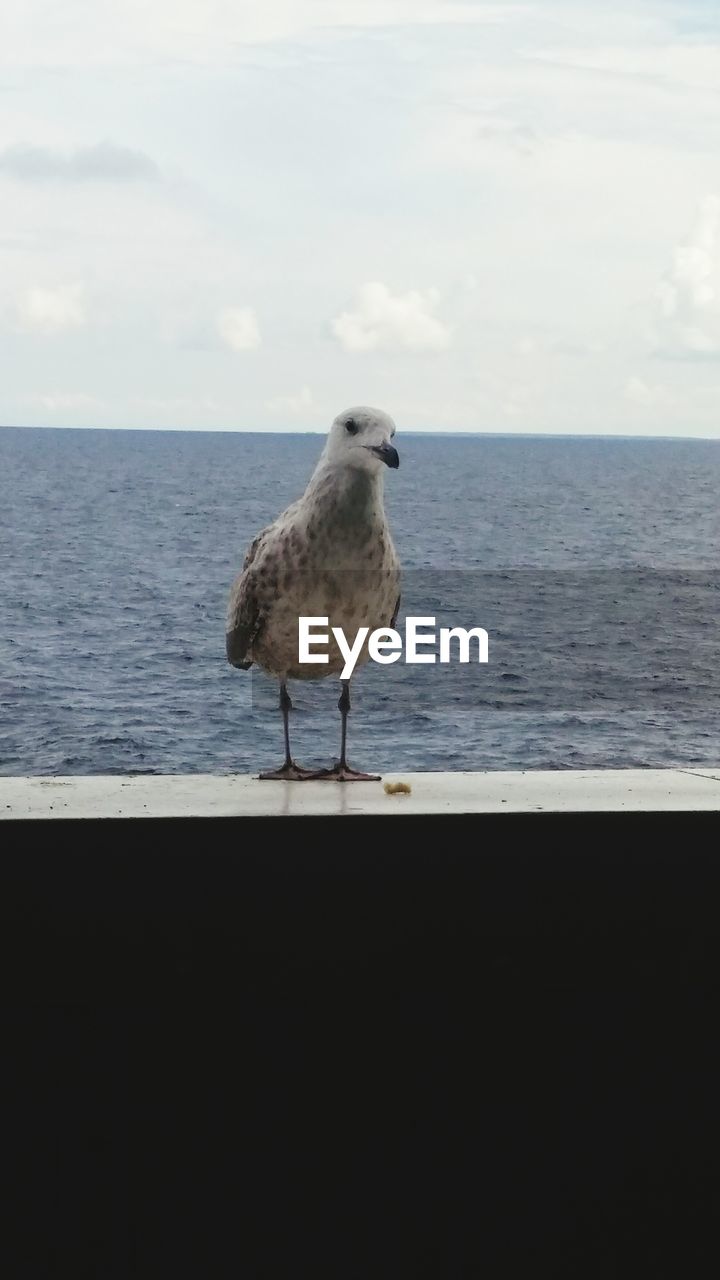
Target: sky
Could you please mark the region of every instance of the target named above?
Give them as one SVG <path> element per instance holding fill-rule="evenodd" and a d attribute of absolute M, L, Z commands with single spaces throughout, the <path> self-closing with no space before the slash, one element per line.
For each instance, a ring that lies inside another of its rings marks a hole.
<path fill-rule="evenodd" d="M 715 0 L 509 0 L 92 0 L 4 0 L 0 9 L 0 423 L 19 425 L 325 431 L 338 411 L 362 403 L 384 408 L 404 430 L 720 436 L 720 7 Z"/>

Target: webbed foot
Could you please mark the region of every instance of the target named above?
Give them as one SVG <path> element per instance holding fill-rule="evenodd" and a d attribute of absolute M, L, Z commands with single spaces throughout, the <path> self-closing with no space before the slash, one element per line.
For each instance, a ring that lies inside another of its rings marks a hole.
<path fill-rule="evenodd" d="M 313 776 L 317 780 L 346 782 L 359 781 L 381 781 L 380 775 L 375 775 L 352 769 L 348 764 L 337 763 L 332 767 L 317 771 Z"/>
<path fill-rule="evenodd" d="M 276 770 L 261 772 L 258 776 L 259 780 L 307 781 L 317 777 L 317 771 L 303 768 L 291 760 Z"/>

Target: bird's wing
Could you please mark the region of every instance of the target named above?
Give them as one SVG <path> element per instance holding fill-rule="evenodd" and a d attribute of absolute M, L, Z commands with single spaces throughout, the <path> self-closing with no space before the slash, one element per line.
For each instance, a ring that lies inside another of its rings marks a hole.
<path fill-rule="evenodd" d="M 226 625 L 226 651 L 228 662 L 246 671 L 253 663 L 251 653 L 253 644 L 258 634 L 262 622 L 255 590 L 255 577 L 253 567 L 258 551 L 273 527 L 269 526 L 256 536 L 246 554 L 242 571 L 232 585 L 228 607 Z"/>
<path fill-rule="evenodd" d="M 251 579 L 243 573 L 232 587 L 228 611 L 226 629 L 226 654 L 229 663 L 246 671 L 252 664 L 253 659 L 249 655 L 258 631 L 260 619 Z"/>
<path fill-rule="evenodd" d="M 400 607 L 401 599 L 401 595 L 399 592 L 397 599 L 391 621 L 390 626 L 391 629 L 395 629 L 395 625 L 398 617 Z"/>
<path fill-rule="evenodd" d="M 253 664 L 252 646 L 265 622 L 259 606 L 256 588 L 258 566 L 254 564 L 260 551 L 279 529 L 286 527 L 300 505 L 300 501 L 296 501 L 271 523 L 257 534 L 246 553 L 242 570 L 231 587 L 226 624 L 226 654 L 230 664 L 245 670 Z"/>

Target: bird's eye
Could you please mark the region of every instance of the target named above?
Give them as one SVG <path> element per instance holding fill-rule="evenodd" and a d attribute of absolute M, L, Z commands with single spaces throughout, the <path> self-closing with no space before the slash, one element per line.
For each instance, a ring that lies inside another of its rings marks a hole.
<path fill-rule="evenodd" d="M 358 425 L 353 418 L 349 418 L 345 424 L 347 432 L 352 435 L 357 434 L 358 429 Z"/>

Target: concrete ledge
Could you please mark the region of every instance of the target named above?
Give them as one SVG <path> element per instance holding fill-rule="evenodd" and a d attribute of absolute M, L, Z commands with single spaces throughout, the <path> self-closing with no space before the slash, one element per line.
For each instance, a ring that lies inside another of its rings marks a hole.
<path fill-rule="evenodd" d="M 441 815 L 558 812 L 720 812 L 720 767 L 716 770 L 645 770 L 416 773 L 386 776 L 381 783 L 296 783 L 262 782 L 248 775 L 168 775 L 0 778 L 0 819 L 226 818 Z M 398 780 L 410 784 L 411 794 L 386 794 L 383 783 Z"/>

